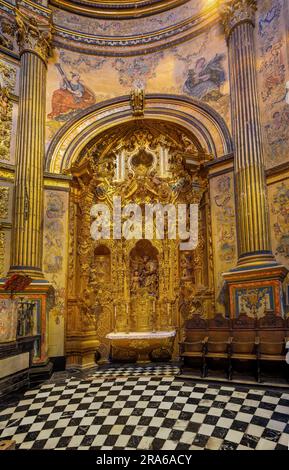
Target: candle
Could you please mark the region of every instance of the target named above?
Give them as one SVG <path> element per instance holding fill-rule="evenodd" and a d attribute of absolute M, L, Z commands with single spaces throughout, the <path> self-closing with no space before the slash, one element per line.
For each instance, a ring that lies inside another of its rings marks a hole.
<path fill-rule="evenodd" d="M 116 332 L 116 305 L 114 305 L 114 314 L 115 328 L 114 328 Z"/>

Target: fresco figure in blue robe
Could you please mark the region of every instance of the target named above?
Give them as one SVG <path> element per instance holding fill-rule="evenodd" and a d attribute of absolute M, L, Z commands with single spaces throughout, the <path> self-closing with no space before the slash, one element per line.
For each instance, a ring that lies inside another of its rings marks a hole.
<path fill-rule="evenodd" d="M 226 79 L 225 71 L 222 63 L 225 58 L 224 54 L 216 54 L 214 58 L 209 62 L 203 57 L 197 60 L 194 69 L 189 69 L 187 78 L 184 85 L 184 91 L 201 100 L 210 101 L 216 101 L 223 96 L 220 90 L 222 85 Z"/>

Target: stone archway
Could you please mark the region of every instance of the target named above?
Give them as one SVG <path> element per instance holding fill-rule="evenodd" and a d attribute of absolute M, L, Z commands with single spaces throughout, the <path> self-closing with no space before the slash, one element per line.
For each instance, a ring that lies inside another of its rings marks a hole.
<path fill-rule="evenodd" d="M 220 158 L 233 152 L 233 146 L 230 132 L 223 118 L 210 106 L 197 100 L 183 96 L 158 94 L 148 94 L 145 99 L 144 119 L 162 120 L 178 124 L 196 136 L 202 147 L 215 158 Z M 122 123 L 135 120 L 132 113 L 130 96 L 123 96 L 97 104 L 81 113 L 62 127 L 55 135 L 48 149 L 45 164 L 46 171 L 59 174 L 71 167 L 81 151 L 89 141 L 102 132 Z"/>

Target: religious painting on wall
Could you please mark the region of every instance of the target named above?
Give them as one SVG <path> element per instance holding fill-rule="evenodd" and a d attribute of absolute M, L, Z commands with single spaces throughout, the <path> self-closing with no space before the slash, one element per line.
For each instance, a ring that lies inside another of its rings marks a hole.
<path fill-rule="evenodd" d="M 212 225 L 213 233 L 214 257 L 216 301 L 220 311 L 224 311 L 226 300 L 226 289 L 224 283 L 223 273 L 228 271 L 236 264 L 237 248 L 237 241 L 235 215 L 234 188 L 233 173 L 222 175 L 212 179 L 210 183 L 210 187 L 212 207 L 212 219 L 214 222 Z"/>
<path fill-rule="evenodd" d="M 284 182 L 278 185 L 273 194 L 272 211 L 274 219 L 273 218 L 274 235 L 275 255 L 283 258 L 283 261 L 289 262 L 289 185 Z"/>
<path fill-rule="evenodd" d="M 289 74 L 286 43 L 286 19 L 285 2 L 281 0 L 268 1 L 261 2 L 258 11 L 259 16 L 258 21 L 258 26 L 257 49 L 259 57 L 258 64 L 258 75 L 259 81 L 261 114 L 263 117 L 265 144 L 265 152 L 266 166 L 271 167 L 280 164 L 288 159 L 289 125 L 289 102 L 288 93 L 289 85 L 288 80 Z"/>
<path fill-rule="evenodd" d="M 196 98 L 206 101 L 216 101 L 223 96 L 221 92 L 221 86 L 225 81 L 225 71 L 222 63 L 225 58 L 224 54 L 216 54 L 214 58 L 209 61 L 204 57 L 202 57 L 197 60 L 194 68 L 188 70 L 188 76 L 184 86 L 184 90 Z"/>
<path fill-rule="evenodd" d="M 17 323 L 17 302 L 10 299 L 1 298 L 0 301 L 0 343 L 12 341 L 15 341 L 16 337 Z"/>
<path fill-rule="evenodd" d="M 217 219 L 219 223 L 218 240 L 219 249 L 221 250 L 222 258 L 224 262 L 229 264 L 234 262 L 235 256 L 235 243 L 236 239 L 235 232 L 235 212 L 232 189 L 233 182 L 230 175 L 224 175 L 217 180 L 217 193 L 214 197 L 214 202 L 216 207 Z"/>
<path fill-rule="evenodd" d="M 57 273 L 62 270 L 63 256 L 63 232 L 64 230 L 62 217 L 65 211 L 64 206 L 64 202 L 60 193 L 60 195 L 55 192 L 49 192 L 47 195 L 47 199 L 45 225 L 45 245 L 44 268 L 45 273 Z"/>
<path fill-rule="evenodd" d="M 227 69 L 228 67 L 227 58 L 226 54 L 222 52 L 217 52 L 212 56 L 210 51 L 206 51 L 206 47 L 194 63 L 189 63 L 189 67 L 186 71 L 185 79 L 183 87 L 183 92 L 192 97 L 198 99 L 207 103 L 211 106 L 225 119 L 226 123 L 230 126 L 230 107 L 229 86 Z M 219 39 L 216 32 L 214 34 L 214 40 L 218 41 Z M 221 43 L 218 47 L 219 51 L 223 51 L 223 46 Z"/>
<path fill-rule="evenodd" d="M 61 80 L 59 88 L 53 92 L 51 102 L 51 112 L 47 115 L 49 120 L 66 121 L 72 118 L 79 111 L 87 108 L 95 103 L 95 95 L 83 82 L 79 73 L 75 71 L 71 71 L 68 73 L 64 71 L 60 63 L 56 63 L 55 66 L 59 73 Z"/>
<path fill-rule="evenodd" d="M 68 194 L 60 191 L 47 190 L 45 193 L 45 206 L 44 229 L 43 264 L 45 276 L 51 283 L 55 290 L 55 302 L 53 307 L 50 311 L 50 317 L 54 318 L 54 324 L 60 327 L 62 325 L 66 291 L 66 281 L 65 279 L 67 266 L 66 265 L 66 245 L 67 241 L 66 234 L 66 230 L 68 202 Z M 52 321 L 49 325 L 52 326 Z"/>

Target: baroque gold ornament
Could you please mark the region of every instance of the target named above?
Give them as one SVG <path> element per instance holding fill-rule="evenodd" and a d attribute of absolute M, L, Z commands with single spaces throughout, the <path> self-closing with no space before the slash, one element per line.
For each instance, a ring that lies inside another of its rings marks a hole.
<path fill-rule="evenodd" d="M 51 44 L 52 38 L 52 27 L 50 23 L 44 24 L 38 22 L 33 16 L 28 17 L 19 11 L 17 9 L 15 15 L 17 27 L 17 40 L 20 50 L 21 54 L 27 51 L 34 52 L 46 63 L 47 60 L 51 53 L 52 48 Z"/>
<path fill-rule="evenodd" d="M 225 32 L 227 39 L 229 38 L 232 31 L 238 24 L 248 22 L 255 25 L 255 14 L 257 10 L 257 0 L 227 0 L 224 2 L 220 2 L 220 13 Z"/>
<path fill-rule="evenodd" d="M 210 222 L 205 214 L 200 219 L 201 228 L 200 232 L 199 249 L 186 253 L 180 251 L 180 240 L 178 236 L 173 240 L 168 237 L 169 225 L 164 225 L 164 238 L 158 238 L 154 221 L 154 236 L 147 240 L 144 226 L 139 240 L 125 238 L 123 230 L 118 237 L 113 237 L 114 229 L 113 221 L 108 213 L 107 221 L 110 237 L 93 239 L 90 231 L 92 222 L 91 208 L 100 203 L 113 211 L 115 196 L 120 199 L 122 228 L 130 219 L 129 213 L 122 212 L 123 208 L 130 203 L 137 203 L 142 211 L 145 204 L 181 204 L 200 203 L 208 190 L 208 181 L 203 165 L 209 158 L 192 138 L 176 126 L 160 123 L 141 122 L 136 126 L 130 123 L 109 131 L 103 136 L 99 136 L 81 153 L 79 160 L 71 170 L 74 182 L 70 206 L 70 224 L 69 265 L 73 271 L 69 275 L 69 296 L 68 303 L 71 307 L 71 328 L 94 332 L 99 342 L 103 359 L 107 359 L 110 350 L 114 360 L 156 360 L 178 354 L 175 336 L 182 327 L 185 318 L 180 309 L 185 286 L 194 286 L 194 290 L 187 289 L 186 294 L 190 299 L 202 290 L 208 314 L 213 308 L 213 294 L 212 286 L 207 285 L 205 279 L 213 278 L 202 272 L 209 268 L 205 256 L 208 251 L 206 234 L 211 232 L 201 225 Z M 195 164 L 190 166 L 186 161 L 193 156 Z"/>
<path fill-rule="evenodd" d="M 9 187 L 5 187 L 3 186 L 1 187 L 0 188 L 0 219 L 5 219 L 8 217 L 8 213 L 9 205 L 8 207 L 9 197 Z"/>

